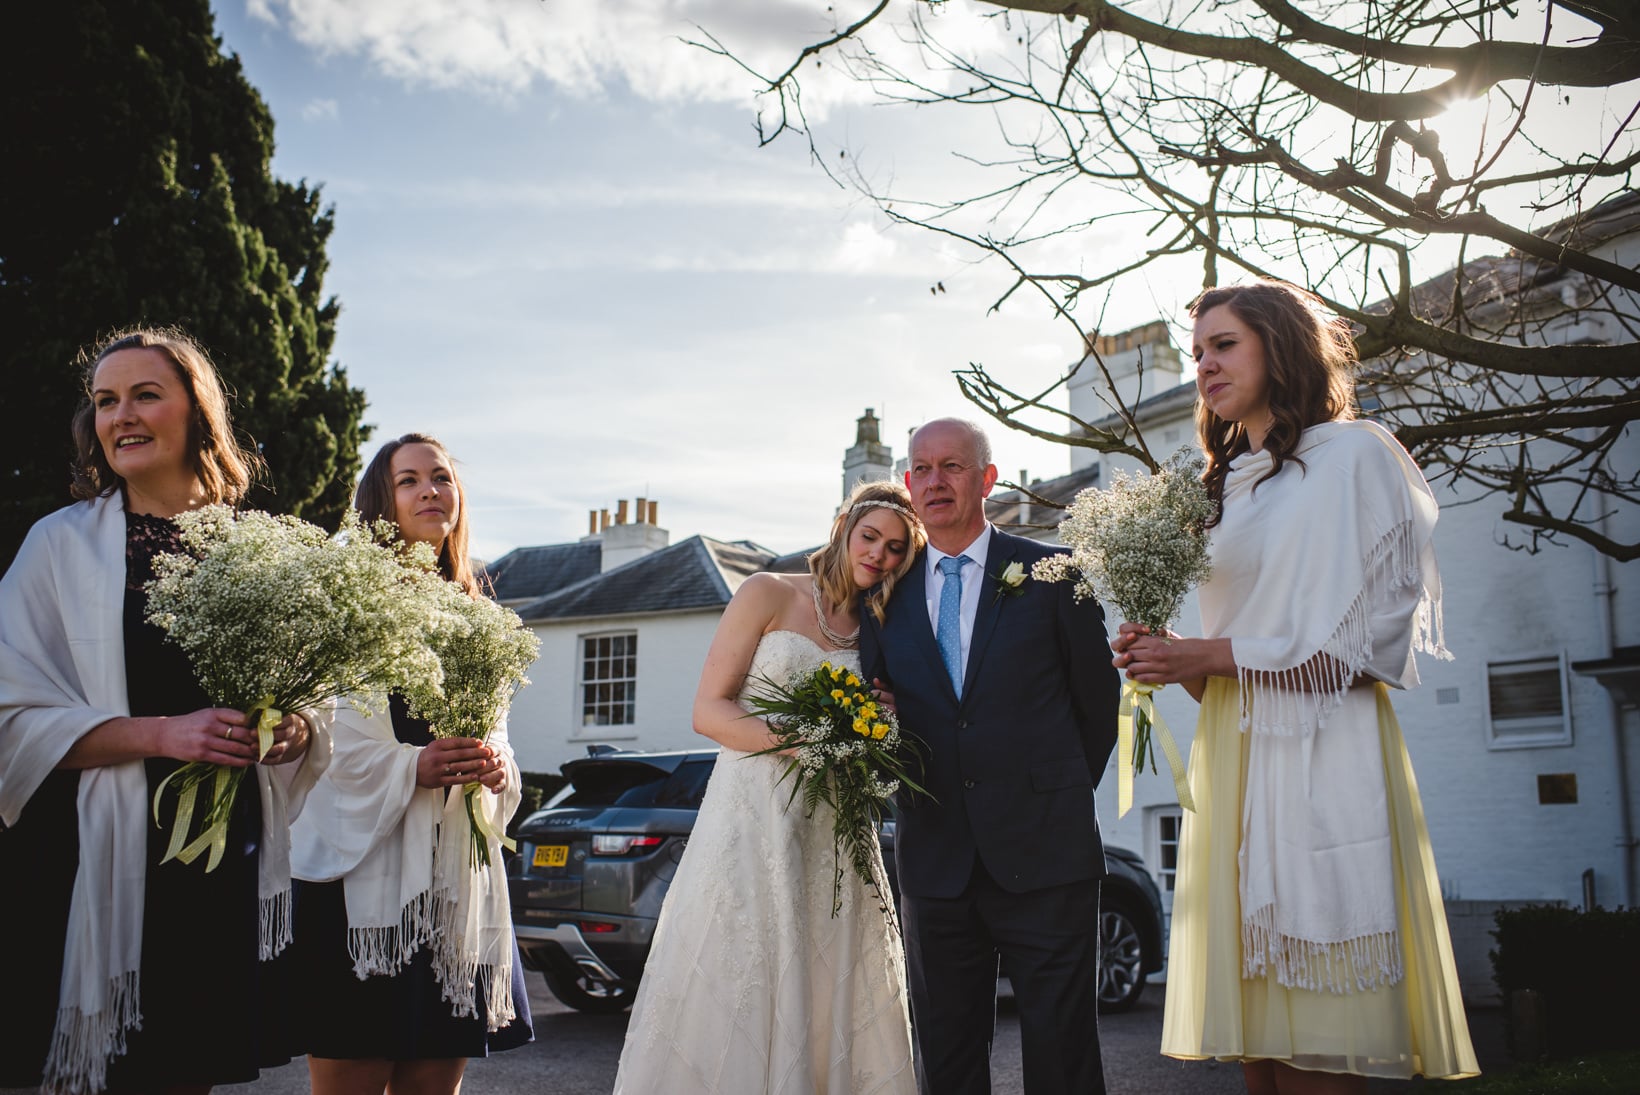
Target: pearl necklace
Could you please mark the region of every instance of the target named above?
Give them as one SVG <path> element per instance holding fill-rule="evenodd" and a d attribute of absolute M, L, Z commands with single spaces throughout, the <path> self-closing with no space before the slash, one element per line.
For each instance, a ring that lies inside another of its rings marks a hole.
<path fill-rule="evenodd" d="M 822 634 L 833 646 L 842 649 L 852 649 L 858 644 L 859 626 L 851 634 L 843 635 L 836 632 L 828 625 L 822 605 L 818 583 L 812 583 L 811 588 L 817 621 Z"/>

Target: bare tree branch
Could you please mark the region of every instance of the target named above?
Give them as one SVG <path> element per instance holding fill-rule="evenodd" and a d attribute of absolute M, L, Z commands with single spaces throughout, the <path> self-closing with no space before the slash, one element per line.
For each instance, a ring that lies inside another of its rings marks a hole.
<path fill-rule="evenodd" d="M 1432 476 L 1463 490 L 1471 505 L 1487 500 L 1524 533 L 1505 542 L 1524 551 L 1577 540 L 1619 559 L 1640 558 L 1640 546 L 1606 529 L 1634 529 L 1640 519 L 1640 262 L 1640 194 L 1640 106 L 1628 101 L 1640 72 L 1640 5 L 1631 0 L 1403 0 L 1371 4 L 1326 0 L 986 0 L 1008 26 L 1007 42 L 985 45 L 985 35 L 953 35 L 954 49 L 937 32 L 965 14 L 928 0 L 863 3 L 865 14 L 799 54 L 779 76 L 758 78 L 772 121 L 759 120 L 760 141 L 799 128 L 827 173 L 875 202 L 890 222 L 935 233 L 967 249 L 1000 275 L 992 309 L 1037 303 L 1074 333 L 1077 364 L 1041 391 L 1022 392 L 983 362 L 953 370 L 962 394 L 996 421 L 1036 437 L 1154 464 L 1139 392 L 1119 384 L 1096 349 L 1107 300 L 1138 278 L 1175 286 L 1164 316 L 1195 294 L 1178 273 L 1192 268 L 1207 286 L 1245 276 L 1302 280 L 1354 326 L 1363 404 L 1390 427 Z M 802 112 L 800 73 L 824 54 L 886 103 L 984 118 L 952 153 L 978 183 L 964 191 L 920 193 L 870 183 L 860 159 L 821 160 Z M 1549 118 L 1576 94 L 1600 114 L 1599 136 L 1568 150 Z M 1442 112 L 1484 96 L 1486 123 L 1469 133 Z M 1105 402 L 1094 414 L 1065 408 L 1073 377 L 1078 400 L 1092 388 Z M 1110 248 L 1115 227 L 1142 223 L 1142 240 Z M 1556 24 L 1579 18 L 1590 21 L 1570 34 Z"/>

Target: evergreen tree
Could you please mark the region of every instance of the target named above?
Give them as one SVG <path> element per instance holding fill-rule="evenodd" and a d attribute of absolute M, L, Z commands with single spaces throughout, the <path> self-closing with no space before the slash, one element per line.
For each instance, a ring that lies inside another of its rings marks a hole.
<path fill-rule="evenodd" d="M 316 189 L 272 177 L 273 125 L 267 106 L 245 77 L 237 57 L 224 53 L 207 0 L 55 0 L 46 4 L 9 4 L 0 24 L 12 45 L 3 74 L 6 109 L 0 121 L 10 197 L 0 205 L 0 326 L 8 424 L 0 436 L 0 565 L 8 565 L 31 523 L 68 501 L 69 418 L 82 393 L 75 355 L 115 329 L 136 324 L 181 326 L 207 347 L 234 395 L 234 424 L 260 447 L 270 470 L 248 501 L 254 505 L 332 525 L 347 505 L 358 469 L 365 397 L 329 359 L 340 305 L 321 291 L 333 218 Z"/>

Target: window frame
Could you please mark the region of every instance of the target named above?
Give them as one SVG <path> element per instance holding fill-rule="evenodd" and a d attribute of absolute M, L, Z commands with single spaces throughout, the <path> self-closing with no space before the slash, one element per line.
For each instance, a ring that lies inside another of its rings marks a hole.
<path fill-rule="evenodd" d="M 1178 803 L 1157 805 L 1147 808 L 1145 832 L 1145 859 L 1163 901 L 1164 909 L 1170 912 L 1172 907 L 1179 866 L 1178 854 L 1182 831 L 1183 809 Z M 1162 830 L 1163 822 L 1169 818 L 1175 823 L 1172 841 L 1164 840 Z M 1164 848 L 1169 845 L 1174 849 L 1173 868 L 1165 868 Z M 1170 878 L 1175 885 L 1169 885 Z"/>
<path fill-rule="evenodd" d="M 1573 744 L 1569 664 L 1566 652 L 1562 650 L 1488 658 L 1483 665 L 1481 688 L 1487 749 L 1497 751 L 1537 748 L 1567 747 Z M 1492 711 L 1492 683 L 1497 669 L 1515 666 L 1539 667 L 1543 663 L 1553 663 L 1559 677 L 1560 715 L 1558 721 L 1549 716 L 1506 718 L 1500 720 Z"/>
<path fill-rule="evenodd" d="M 576 639 L 576 686 L 574 694 L 574 737 L 579 738 L 593 737 L 603 740 L 625 737 L 636 737 L 636 689 L 638 678 L 637 647 L 638 629 L 628 627 L 577 633 Z M 612 661 L 618 657 L 632 662 L 631 675 L 587 678 L 588 662 Z M 588 655 L 588 644 L 600 640 L 618 638 L 630 640 L 628 651 L 620 655 Z M 603 706 L 612 707 L 620 705 L 627 717 L 620 721 L 588 721 L 588 710 Z M 625 685 L 625 695 L 623 700 L 589 698 L 588 691 L 602 685 Z"/>

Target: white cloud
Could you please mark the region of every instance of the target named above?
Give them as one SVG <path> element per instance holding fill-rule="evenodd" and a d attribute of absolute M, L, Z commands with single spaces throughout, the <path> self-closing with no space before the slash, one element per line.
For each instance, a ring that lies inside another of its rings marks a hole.
<path fill-rule="evenodd" d="M 620 83 L 653 101 L 745 101 L 760 87 L 757 79 L 734 62 L 689 45 L 713 37 L 760 74 L 774 75 L 790 64 L 804 47 L 834 34 L 839 21 L 864 13 L 825 8 L 808 0 L 391 0 L 245 0 L 249 16 L 285 30 L 304 45 L 326 56 L 363 56 L 380 72 L 406 83 L 473 90 L 510 98 L 542 84 L 578 97 L 590 97 Z M 812 117 L 823 115 L 831 104 L 868 100 L 871 90 L 846 76 L 837 65 L 811 64 L 804 69 L 804 105 Z M 897 14 L 874 29 L 871 46 L 881 56 L 911 62 L 916 46 L 893 26 L 906 18 Z M 943 24 L 960 39 L 946 44 L 969 46 L 1009 36 L 1001 21 L 963 19 Z"/>
<path fill-rule="evenodd" d="M 374 198 L 392 200 L 409 207 L 455 209 L 472 207 L 514 211 L 607 210 L 646 206 L 741 209 L 755 207 L 783 211 L 822 211 L 835 206 L 835 198 L 817 187 L 806 190 L 770 185 L 768 178 L 723 177 L 717 172 L 690 170 L 651 180 L 574 180 L 543 182 L 465 176 L 438 180 L 392 180 L 371 184 L 367 193 Z"/>
<path fill-rule="evenodd" d="M 304 120 L 309 122 L 334 121 L 339 120 L 339 103 L 334 99 L 317 98 L 309 101 L 302 107 L 301 115 Z"/>
<path fill-rule="evenodd" d="M 898 249 L 895 241 L 883 229 L 881 225 L 857 220 L 846 226 L 831 258 L 831 268 L 849 272 L 881 272 L 895 256 Z"/>

